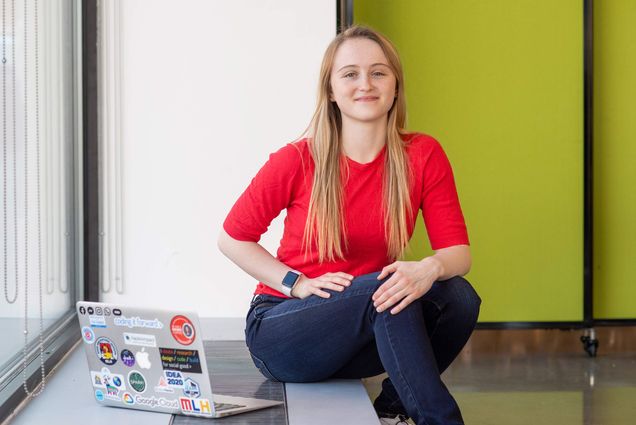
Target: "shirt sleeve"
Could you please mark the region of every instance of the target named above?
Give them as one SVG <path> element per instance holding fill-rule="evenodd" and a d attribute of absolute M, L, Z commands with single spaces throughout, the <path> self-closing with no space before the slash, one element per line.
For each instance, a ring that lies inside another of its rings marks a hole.
<path fill-rule="evenodd" d="M 425 224 L 432 250 L 436 250 L 454 245 L 469 244 L 468 234 L 458 196 L 451 165 L 439 142 L 434 141 L 431 152 L 424 166 L 424 174 L 421 207 Z"/>
<path fill-rule="evenodd" d="M 223 224 L 224 230 L 233 238 L 238 240 L 258 242 L 262 234 L 266 232 L 272 220 L 278 216 L 282 210 L 287 208 L 292 199 L 295 181 L 302 163 L 299 149 L 290 143 L 270 155 L 268 160 L 262 167 L 232 207 Z"/>

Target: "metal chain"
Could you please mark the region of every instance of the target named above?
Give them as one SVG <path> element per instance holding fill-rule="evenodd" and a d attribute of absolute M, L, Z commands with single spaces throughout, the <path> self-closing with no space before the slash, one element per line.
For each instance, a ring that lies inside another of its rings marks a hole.
<path fill-rule="evenodd" d="M 14 283 L 14 293 L 13 297 L 9 297 L 8 284 L 8 266 L 7 261 L 8 257 L 7 253 L 8 249 L 7 230 L 7 147 L 6 92 L 6 1 L 3 0 L 2 5 L 2 61 L 3 75 L 2 80 L 3 94 L 2 98 L 3 106 L 3 196 L 3 260 L 4 269 L 3 276 L 4 296 L 6 301 L 10 304 L 16 303 L 18 295 L 18 283 L 17 278 Z M 14 15 L 12 6 L 12 41 L 14 38 Z M 14 41 L 12 44 L 12 51 L 16 50 Z M 15 92 L 13 91 L 14 106 L 15 108 Z M 14 135 L 14 148 L 15 146 L 15 132 Z M 15 81 L 15 75 L 13 75 L 13 81 Z M 15 157 L 15 148 L 14 150 L 14 159 Z"/>
<path fill-rule="evenodd" d="M 24 92 L 25 102 L 25 146 L 25 270 L 24 337 L 23 360 L 23 389 L 30 398 L 40 395 L 45 388 L 46 378 L 44 361 L 43 332 L 43 315 L 42 282 L 41 271 L 42 267 L 41 248 L 40 201 L 40 169 L 39 112 L 39 83 L 38 14 L 38 0 L 34 0 L 35 61 L 36 111 L 36 130 L 37 186 L 38 220 L 38 252 L 39 286 L 39 342 L 41 381 L 41 385 L 37 391 L 29 392 L 27 384 L 27 376 L 26 372 L 27 366 L 28 324 L 28 214 L 28 147 L 27 126 L 28 122 L 27 107 L 27 29 L 27 0 L 24 0 L 24 44 L 25 48 L 24 73 L 25 88 Z"/>
<path fill-rule="evenodd" d="M 17 136 L 16 127 L 17 123 L 16 100 L 16 84 L 15 35 L 15 0 L 12 0 L 12 65 L 13 69 L 12 76 L 12 128 L 13 150 L 14 154 L 13 159 L 13 214 L 14 220 L 13 224 L 14 236 L 14 264 L 15 282 L 17 287 L 19 280 L 18 255 L 18 243 L 17 192 Z"/>

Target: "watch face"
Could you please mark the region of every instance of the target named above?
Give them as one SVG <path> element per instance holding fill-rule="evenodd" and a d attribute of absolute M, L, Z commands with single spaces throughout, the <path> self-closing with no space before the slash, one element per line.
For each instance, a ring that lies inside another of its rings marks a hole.
<path fill-rule="evenodd" d="M 290 288 L 294 285 L 299 276 L 299 274 L 289 271 L 284 278 L 282 284 Z"/>

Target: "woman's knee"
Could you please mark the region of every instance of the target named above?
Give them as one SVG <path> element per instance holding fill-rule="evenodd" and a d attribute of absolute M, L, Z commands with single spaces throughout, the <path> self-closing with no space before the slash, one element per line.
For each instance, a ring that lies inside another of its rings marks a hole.
<path fill-rule="evenodd" d="M 479 313 L 480 306 L 482 301 L 473 286 L 463 276 L 455 276 L 443 282 L 443 284 L 448 290 L 449 302 L 455 310 L 459 309 L 471 316 L 476 320 Z"/>

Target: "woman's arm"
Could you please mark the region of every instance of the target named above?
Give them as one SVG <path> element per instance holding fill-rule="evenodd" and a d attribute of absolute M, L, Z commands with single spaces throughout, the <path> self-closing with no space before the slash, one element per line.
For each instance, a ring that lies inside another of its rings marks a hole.
<path fill-rule="evenodd" d="M 246 241 L 240 241 L 233 238 L 222 228 L 217 243 L 220 251 L 243 270 L 254 278 L 279 292 L 283 292 L 282 283 L 284 276 L 292 269 L 272 256 L 269 252 L 256 242 Z M 322 289 L 330 289 L 338 291 L 343 291 L 345 286 L 349 286 L 353 276 L 343 272 L 327 273 L 319 277 L 312 279 L 302 275 L 292 289 L 291 295 L 298 298 L 305 298 L 313 294 L 329 299 L 330 294 Z"/>
<path fill-rule="evenodd" d="M 437 272 L 438 276 L 436 280 L 446 280 L 458 275 L 463 276 L 469 272 L 472 262 L 470 248 L 468 245 L 457 245 L 437 250 L 436 250 L 434 255 L 423 259 L 422 262 L 432 262 L 437 263 L 438 268 Z"/>
<path fill-rule="evenodd" d="M 220 251 L 243 270 L 254 278 L 276 290 L 282 292 L 282 282 L 285 275 L 291 269 L 271 255 L 266 249 L 256 242 L 246 241 L 240 241 L 229 236 L 225 230 L 221 229 L 217 243 Z"/>

